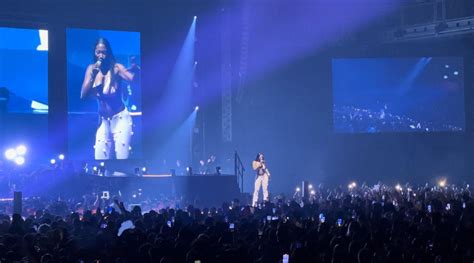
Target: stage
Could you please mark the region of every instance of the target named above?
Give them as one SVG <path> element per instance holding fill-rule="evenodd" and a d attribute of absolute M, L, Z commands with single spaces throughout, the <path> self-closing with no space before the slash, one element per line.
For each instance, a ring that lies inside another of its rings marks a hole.
<path fill-rule="evenodd" d="M 216 206 L 220 207 L 223 202 L 229 202 L 235 198 L 239 198 L 240 192 L 235 175 L 201 175 L 183 176 L 159 175 L 155 176 L 151 175 L 139 176 L 109 176 L 84 175 L 72 177 L 54 187 L 59 192 L 66 196 L 81 196 L 87 193 L 95 193 L 102 197 L 106 191 L 112 200 L 115 196 L 120 199 L 130 199 L 134 200 L 138 203 L 142 200 L 157 199 L 155 198 L 181 200 L 181 203 L 192 204 L 196 204 L 207 207 Z M 61 185 L 77 186 L 73 188 L 60 187 Z"/>

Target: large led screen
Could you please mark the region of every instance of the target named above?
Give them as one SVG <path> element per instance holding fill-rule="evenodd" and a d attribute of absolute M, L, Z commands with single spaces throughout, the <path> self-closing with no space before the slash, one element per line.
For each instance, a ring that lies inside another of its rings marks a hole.
<path fill-rule="evenodd" d="M 340 58 L 332 60 L 333 104 L 333 119 L 335 132 L 342 133 L 412 132 L 457 132 L 465 130 L 464 85 L 463 59 L 459 57 L 417 57 L 415 58 Z"/>
<path fill-rule="evenodd" d="M 66 33 L 67 47 L 68 118 L 68 124 L 69 156 L 74 159 L 90 160 L 133 159 L 141 158 L 141 114 L 140 59 L 140 32 L 80 29 L 68 29 Z"/>
<path fill-rule="evenodd" d="M 0 27 L 0 86 L 1 110 L 11 113 L 23 113 L 42 114 L 48 112 L 48 30 L 10 28 Z"/>

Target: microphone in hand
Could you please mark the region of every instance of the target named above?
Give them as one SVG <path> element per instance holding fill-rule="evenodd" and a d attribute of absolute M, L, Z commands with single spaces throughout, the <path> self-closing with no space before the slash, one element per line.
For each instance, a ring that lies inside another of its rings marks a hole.
<path fill-rule="evenodd" d="M 92 69 L 92 74 L 94 78 L 100 70 L 102 64 L 102 60 L 100 59 L 98 60 L 97 60 Z"/>

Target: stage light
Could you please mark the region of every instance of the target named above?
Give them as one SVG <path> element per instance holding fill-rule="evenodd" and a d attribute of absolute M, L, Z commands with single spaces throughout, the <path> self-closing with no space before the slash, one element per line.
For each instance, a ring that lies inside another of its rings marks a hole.
<path fill-rule="evenodd" d="M 300 192 L 302 190 L 298 187 L 297 186 L 295 190 L 297 191 L 295 192 Z"/>
<path fill-rule="evenodd" d="M 446 187 L 447 183 L 447 180 L 445 179 L 440 179 L 438 182 L 438 186 L 441 187 Z"/>
<path fill-rule="evenodd" d="M 55 159 L 51 159 L 50 162 L 52 165 L 56 164 L 56 160 Z"/>
<path fill-rule="evenodd" d="M 445 68 L 449 68 L 450 66 L 447 64 L 445 64 Z"/>
<path fill-rule="evenodd" d="M 193 110 L 198 111 L 199 110 L 199 106 L 195 106 L 195 109 Z"/>
<path fill-rule="evenodd" d="M 311 190 L 310 193 L 311 195 L 315 195 L 315 190 Z"/>
<path fill-rule="evenodd" d="M 402 191 L 403 189 L 400 184 L 397 184 L 395 187 L 396 190 L 398 191 Z"/>
<path fill-rule="evenodd" d="M 9 148 L 11 149 L 7 149 L 5 152 L 5 157 L 7 160 L 11 160 L 15 159 L 15 158 L 17 155 L 17 153 L 15 149 Z"/>
<path fill-rule="evenodd" d="M 194 20 L 198 19 L 197 18 L 197 16 L 194 16 Z"/>
<path fill-rule="evenodd" d="M 100 166 L 103 167 L 105 166 L 105 162 L 100 162 Z"/>
<path fill-rule="evenodd" d="M 458 71 L 454 71 L 453 74 L 457 76 L 458 74 L 459 76 L 459 72 Z"/>
<path fill-rule="evenodd" d="M 21 145 L 16 148 L 16 153 L 19 155 L 25 155 L 27 151 L 27 148 L 23 145 Z"/>
<path fill-rule="evenodd" d="M 199 63 L 196 61 L 195 60 L 194 65 L 197 65 Z"/>
<path fill-rule="evenodd" d="M 25 162 L 25 158 L 22 156 L 17 156 L 14 161 L 16 161 L 14 162 L 18 165 L 23 165 Z"/>
<path fill-rule="evenodd" d="M 96 172 L 98 171 L 98 167 L 97 166 L 93 166 L 93 171 Z"/>
<path fill-rule="evenodd" d="M 448 79 L 448 76 L 446 75 L 443 76 L 444 79 Z"/>
<path fill-rule="evenodd" d="M 312 189 L 313 188 L 312 184 L 309 184 L 308 187 L 308 189 Z"/>
<path fill-rule="evenodd" d="M 57 157 L 61 160 L 64 160 L 65 157 L 64 154 L 61 154 Z"/>

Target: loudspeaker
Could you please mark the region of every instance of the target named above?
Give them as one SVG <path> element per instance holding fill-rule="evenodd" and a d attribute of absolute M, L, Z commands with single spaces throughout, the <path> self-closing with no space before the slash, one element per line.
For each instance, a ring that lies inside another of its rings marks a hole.
<path fill-rule="evenodd" d="M 17 214 L 22 215 L 22 192 L 14 192 L 13 203 L 13 214 Z"/>

